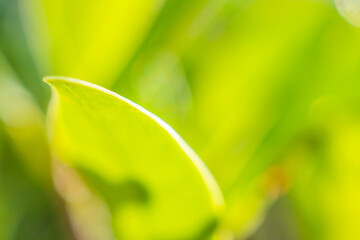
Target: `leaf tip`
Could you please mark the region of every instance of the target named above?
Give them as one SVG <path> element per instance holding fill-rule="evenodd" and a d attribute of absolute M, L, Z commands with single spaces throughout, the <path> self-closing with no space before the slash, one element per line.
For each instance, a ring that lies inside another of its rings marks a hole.
<path fill-rule="evenodd" d="M 43 81 L 51 86 L 54 86 L 54 83 L 59 82 L 69 81 L 69 78 L 60 76 L 45 76 L 43 79 Z"/>

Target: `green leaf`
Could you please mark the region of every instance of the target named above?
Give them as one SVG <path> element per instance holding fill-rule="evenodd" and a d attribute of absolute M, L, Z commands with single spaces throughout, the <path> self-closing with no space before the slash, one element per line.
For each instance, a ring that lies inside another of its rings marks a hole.
<path fill-rule="evenodd" d="M 108 205 L 112 215 L 114 228 L 117 236 L 123 239 L 202 239 L 211 234 L 215 227 L 223 204 L 222 195 L 214 179 L 202 161 L 171 127 L 154 115 L 136 104 L 114 93 L 95 85 L 79 80 L 61 77 L 48 77 L 44 80 L 53 87 L 54 92 L 49 114 L 49 128 L 52 145 L 58 157 L 75 168 L 92 189 L 101 195 Z"/>
<path fill-rule="evenodd" d="M 7 60 L 9 65 L 17 76 L 19 81 L 24 85 L 34 97 L 36 101 L 41 107 L 45 107 L 49 95 L 41 81 L 41 74 L 36 67 L 32 54 L 27 44 L 25 35 L 18 7 L 19 1 L 3 1 L 0 5 L 0 35 L 2 36 L 0 40 L 0 59 L 0 67 L 3 68 L 2 66 L 5 58 Z"/>
<path fill-rule="evenodd" d="M 4 130 L 13 142 L 17 152 L 21 156 L 20 158 L 24 167 L 29 175 L 33 177 L 36 181 L 44 186 L 51 187 L 50 160 L 50 153 L 47 142 L 45 124 L 45 116 L 37 105 L 35 100 L 28 90 L 26 90 L 10 67 L 2 57 L 0 52 L 0 121 L 3 122 Z"/>
<path fill-rule="evenodd" d="M 18 153 L 19 142 L 7 133 L 6 126 L 0 118 L 0 213 L 0 239 L 5 240 L 12 240 L 31 239 L 44 240 L 48 239 L 61 240 L 69 239 L 67 229 L 63 222 L 62 214 L 60 214 L 61 206 L 55 199 L 54 192 L 40 184 L 24 166 L 25 159 L 26 155 Z M 36 161 L 38 156 L 34 155 L 34 165 L 37 166 Z M 21 143 L 25 148 L 26 143 Z"/>
<path fill-rule="evenodd" d="M 48 74 L 64 74 L 86 79 L 91 82 L 106 86 L 111 86 L 125 67 L 146 36 L 163 4 L 162 0 L 143 0 L 134 2 L 105 0 L 101 1 L 74 0 L 21 0 L 20 9 L 24 19 L 24 23 L 30 45 L 36 55 L 36 63 Z"/>
<path fill-rule="evenodd" d="M 35 239 L 42 240 L 49 239 L 60 240 L 69 239 L 69 230 L 64 222 L 63 213 L 62 202 L 58 200 L 51 180 L 50 153 L 47 142 L 46 133 L 44 124 L 45 120 L 44 115 L 36 104 L 35 100 L 19 81 L 15 74 L 0 53 L 0 190 L 0 239 L 5 240 Z"/>

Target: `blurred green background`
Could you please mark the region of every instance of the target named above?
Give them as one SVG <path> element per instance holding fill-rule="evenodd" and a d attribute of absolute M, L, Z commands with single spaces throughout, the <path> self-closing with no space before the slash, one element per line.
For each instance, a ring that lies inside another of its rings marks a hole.
<path fill-rule="evenodd" d="M 42 81 L 42 76 L 59 75 L 77 78 L 92 82 L 116 92 L 149 110 L 171 125 L 200 156 L 213 174 L 224 194 L 226 208 L 219 228 L 224 231 L 212 239 L 285 240 L 301 239 L 318 240 L 360 239 L 360 59 L 360 30 L 343 19 L 332 0 L 140 0 L 134 1 L 116 0 L 0 0 L 0 240 L 79 239 L 113 239 L 111 225 L 102 219 L 107 219 L 101 201 L 96 196 L 84 197 L 87 193 L 71 169 L 65 169 L 52 160 L 46 134 L 44 118 L 51 91 Z"/>

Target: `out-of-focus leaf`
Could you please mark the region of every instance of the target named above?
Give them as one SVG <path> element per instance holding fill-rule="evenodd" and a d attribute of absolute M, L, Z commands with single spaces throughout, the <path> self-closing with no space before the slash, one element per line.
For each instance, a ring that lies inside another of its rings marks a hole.
<path fill-rule="evenodd" d="M 134 82 L 136 97 L 144 108 L 151 108 L 151 110 L 154 114 L 163 116 L 165 121 L 170 124 L 175 128 L 179 128 L 182 122 L 186 120 L 192 106 L 192 95 L 190 87 L 182 65 L 177 56 L 168 52 L 160 53 L 144 67 L 144 71 Z"/>
<path fill-rule="evenodd" d="M 360 238 L 360 233 L 357 224 L 360 220 L 360 209 L 357 204 L 360 198 L 360 192 L 357 187 L 360 183 L 358 172 L 360 168 L 358 160 L 360 156 L 358 146 L 360 139 L 360 128 L 359 121 L 360 117 L 358 105 L 353 100 L 349 101 L 340 96 L 326 96 L 313 103 L 310 115 L 313 126 L 319 133 L 316 139 L 305 139 L 295 147 L 289 149 L 289 153 L 285 158 L 292 170 L 293 186 L 289 193 L 296 207 L 303 239 L 329 240 L 355 238 Z M 345 223 L 338 219 L 346 219 Z M 313 135 L 315 130 L 309 131 Z"/>
<path fill-rule="evenodd" d="M 87 79 L 92 82 L 107 86 L 111 85 L 123 69 L 145 37 L 163 3 L 161 0 L 123 1 L 69 0 L 25 0 L 22 9 L 30 40 L 39 63 L 45 68 L 48 74 L 58 74 Z"/>
<path fill-rule="evenodd" d="M 271 188 L 284 188 L 283 183 L 275 181 L 266 190 L 262 185 L 262 178 L 271 173 L 267 169 L 274 165 L 291 140 L 302 131 L 306 124 L 306 113 L 317 87 L 306 80 L 307 74 L 299 64 L 311 64 L 306 57 L 311 55 L 314 46 L 327 28 L 327 22 L 332 13 L 330 7 L 317 3 L 297 1 L 271 1 L 263 0 L 254 2 L 246 11 L 240 12 L 230 22 L 218 25 L 189 50 L 188 56 L 199 56 L 193 64 L 196 68 L 191 69 L 195 116 L 192 120 L 194 130 L 201 134 L 198 142 L 194 145 L 217 179 L 226 199 L 229 213 L 227 222 L 236 232 L 245 233 L 258 224 L 254 219 L 261 219 L 258 215 L 269 202 Z M 283 14 L 273 14 L 268 9 L 275 9 Z M 193 139 L 191 135 L 183 134 L 186 138 Z M 303 16 L 312 16 L 307 19 Z"/>
<path fill-rule="evenodd" d="M 139 106 L 122 97 L 102 88 L 83 81 L 73 79 L 57 77 L 49 77 L 45 80 L 55 89 L 49 121 L 50 136 L 54 149 L 58 156 L 79 171 L 85 181 L 101 195 L 108 204 L 112 214 L 114 226 L 117 236 L 126 239 L 196 239 L 208 237 L 213 231 L 217 223 L 222 204 L 222 196 L 217 184 L 203 163 L 183 140 L 166 124 L 155 116 Z"/>
<path fill-rule="evenodd" d="M 6 62 L 0 57 L 0 190 L 0 239 L 7 240 L 44 239 L 69 239 L 67 227 L 62 222 L 64 218 L 62 204 L 55 192 L 52 185 L 50 162 L 50 156 L 45 131 L 44 120 L 44 116 L 32 97 L 17 80 Z"/>
<path fill-rule="evenodd" d="M 359 200 L 359 192 L 356 187 L 359 183 L 358 176 L 358 164 L 359 154 L 357 147 L 359 140 L 359 93 L 358 95 L 360 73 L 358 65 L 360 58 L 360 48 L 358 44 L 360 40 L 360 31 L 346 23 L 339 16 L 335 16 L 331 24 L 318 45 L 316 57 L 318 65 L 311 73 L 310 81 L 313 83 L 315 79 L 324 79 L 317 84 L 322 87 L 316 98 L 308 108 L 308 117 L 311 128 L 309 132 L 319 132 L 318 140 L 304 140 L 302 150 L 295 149 L 288 160 L 297 171 L 292 171 L 294 183 L 290 192 L 292 199 L 296 206 L 303 232 L 303 239 L 336 239 L 359 238 L 359 229 L 353 223 L 359 222 L 359 206 L 353 203 Z M 344 223 L 338 219 L 348 219 Z"/>
<path fill-rule="evenodd" d="M 67 234 L 67 229 L 62 221 L 64 216 L 59 214 L 62 209 L 56 200 L 54 193 L 50 191 L 37 181 L 24 169 L 22 162 L 22 155 L 17 153 L 17 148 L 11 139 L 4 130 L 2 122 L 0 120 L 0 213 L 0 239 L 5 240 L 27 240 L 31 239 L 44 240 L 52 239 L 59 240 L 71 239 Z"/>
<path fill-rule="evenodd" d="M 41 80 L 40 74 L 35 63 L 28 45 L 21 19 L 18 7 L 19 3 L 19 0 L 4 0 L 0 2 L 0 50 L 14 71 L 18 79 L 30 92 L 41 107 L 45 108 L 49 93 L 42 83 Z"/>
<path fill-rule="evenodd" d="M 29 175 L 45 186 L 50 187 L 51 185 L 50 155 L 48 147 L 45 129 L 45 122 L 44 115 L 32 96 L 20 83 L 4 60 L 0 54 L 0 119 L 4 124 L 4 129 L 11 138 L 18 153 L 21 157 L 22 163 Z"/>
<path fill-rule="evenodd" d="M 143 70 L 148 67 L 148 65 L 158 61 L 159 55 L 169 54 L 170 53 L 179 57 L 183 58 L 183 51 L 188 52 L 188 48 L 194 45 L 194 42 L 200 38 L 207 38 L 206 32 L 215 25 L 219 25 L 223 22 L 231 21 L 232 18 L 242 7 L 249 5 L 250 0 L 244 0 L 240 1 L 234 0 L 213 0 L 209 1 L 205 0 L 174 0 L 168 2 L 167 0 L 143 43 L 139 48 L 119 78 L 114 84 L 111 89 L 116 92 L 136 100 L 136 89 L 134 94 L 130 83 L 135 82 L 144 74 Z M 191 57 L 197 58 L 198 51 L 194 51 L 196 47 L 192 51 L 195 55 Z M 193 77 L 187 80 L 193 80 Z M 179 59 L 181 63 L 183 59 Z"/>

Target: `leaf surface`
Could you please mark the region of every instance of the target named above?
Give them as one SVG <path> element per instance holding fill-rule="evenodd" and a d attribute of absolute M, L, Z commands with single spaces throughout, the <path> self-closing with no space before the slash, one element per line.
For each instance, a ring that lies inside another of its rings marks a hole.
<path fill-rule="evenodd" d="M 117 236 L 126 239 L 183 239 L 202 238 L 214 229 L 220 209 L 223 203 L 221 193 L 213 177 L 199 158 L 171 127 L 154 115 L 132 102 L 112 92 L 92 84 L 78 80 L 60 77 L 49 77 L 44 80 L 53 87 L 54 93 L 49 115 L 49 128 L 51 141 L 57 156 L 75 168 L 89 185 L 104 198 L 108 205 L 112 214 L 114 227 Z"/>
<path fill-rule="evenodd" d="M 48 74 L 58 74 L 75 76 L 103 86 L 111 86 L 116 80 L 146 36 L 163 4 L 161 0 L 143 0 L 134 2 L 105 0 L 101 1 L 73 0 L 27 0 L 21 2 L 21 11 L 23 15 L 25 27 L 31 48 L 35 51 L 37 63 Z"/>

